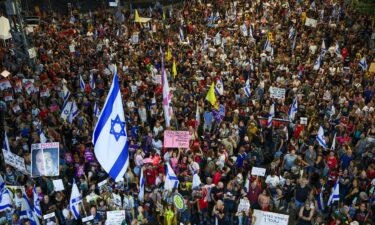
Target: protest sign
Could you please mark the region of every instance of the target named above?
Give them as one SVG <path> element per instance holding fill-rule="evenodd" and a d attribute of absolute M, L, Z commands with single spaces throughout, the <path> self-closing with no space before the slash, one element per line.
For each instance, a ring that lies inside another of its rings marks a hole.
<path fill-rule="evenodd" d="M 240 199 L 240 201 L 237 212 L 248 212 L 250 208 L 250 203 L 248 199 Z"/>
<path fill-rule="evenodd" d="M 255 224 L 253 225 L 288 225 L 288 223 L 289 215 L 280 214 L 276 213 L 269 212 L 258 210 L 254 210 L 254 215 L 256 219 L 255 220 Z"/>
<path fill-rule="evenodd" d="M 164 147 L 167 148 L 187 148 L 189 147 L 189 143 L 191 139 L 191 135 L 192 136 L 189 131 L 173 131 L 168 130 L 164 131 Z"/>
<path fill-rule="evenodd" d="M 119 210 L 117 211 L 107 211 L 107 217 L 106 224 L 111 225 L 121 225 L 122 222 L 125 218 L 125 210 Z"/>
<path fill-rule="evenodd" d="M 309 26 L 310 27 L 316 28 L 317 24 L 317 20 L 310 18 L 307 17 L 305 22 L 305 26 Z"/>
<path fill-rule="evenodd" d="M 59 174 L 59 142 L 53 142 L 51 143 L 44 143 L 32 144 L 31 149 L 31 158 L 32 160 L 31 165 L 31 169 L 32 177 L 47 176 L 58 176 Z"/>
<path fill-rule="evenodd" d="M 157 84 L 162 84 L 162 76 L 160 75 L 155 75 L 155 79 Z"/>
<path fill-rule="evenodd" d="M 54 213 L 50 213 L 43 216 L 43 220 L 45 225 L 57 225 L 55 213 L 53 212 Z"/>
<path fill-rule="evenodd" d="M 131 40 L 132 44 L 138 44 L 139 42 L 139 34 L 137 33 L 133 33 L 131 37 Z"/>
<path fill-rule="evenodd" d="M 251 173 L 251 175 L 258 176 L 264 176 L 266 172 L 266 169 L 264 168 L 257 167 L 253 167 Z"/>
<path fill-rule="evenodd" d="M 172 199 L 173 203 L 177 210 L 181 212 L 185 210 L 186 207 L 184 199 L 181 194 L 177 193 L 175 193 L 172 195 Z"/>
<path fill-rule="evenodd" d="M 25 165 L 24 158 L 21 157 L 9 151 L 2 149 L 5 163 L 9 165 L 22 172 L 23 171 L 25 171 Z"/>
<path fill-rule="evenodd" d="M 63 179 L 59 179 L 57 180 L 53 180 L 54 190 L 55 191 L 62 191 L 64 190 L 64 186 L 62 180 Z"/>
<path fill-rule="evenodd" d="M 306 117 L 300 117 L 300 124 L 308 125 L 307 124 L 308 118 Z"/>
<path fill-rule="evenodd" d="M 94 220 L 94 216 L 92 215 L 82 218 L 82 224 L 85 225 L 89 225 L 93 224 Z"/>
<path fill-rule="evenodd" d="M 272 98 L 281 99 L 285 99 L 285 90 L 284 88 L 272 87 L 271 85 L 270 90 L 270 97 Z"/>
<path fill-rule="evenodd" d="M 121 207 L 122 205 L 121 196 L 114 193 L 112 193 L 113 199 L 113 203 L 117 206 Z"/>

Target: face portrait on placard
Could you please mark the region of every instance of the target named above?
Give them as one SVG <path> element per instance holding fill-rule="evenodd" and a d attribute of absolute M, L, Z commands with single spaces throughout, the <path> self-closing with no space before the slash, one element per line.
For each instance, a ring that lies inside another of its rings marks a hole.
<path fill-rule="evenodd" d="M 44 176 L 58 176 L 59 174 L 59 166 L 58 149 L 52 148 L 50 149 L 34 149 L 32 152 L 32 175 L 33 177 Z"/>

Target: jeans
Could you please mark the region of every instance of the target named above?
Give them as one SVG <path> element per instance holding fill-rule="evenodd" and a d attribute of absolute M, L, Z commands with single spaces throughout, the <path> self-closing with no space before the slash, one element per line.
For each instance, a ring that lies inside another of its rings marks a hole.
<path fill-rule="evenodd" d="M 298 211 L 304 204 L 304 202 L 301 202 L 297 200 L 295 200 L 295 206 Z"/>

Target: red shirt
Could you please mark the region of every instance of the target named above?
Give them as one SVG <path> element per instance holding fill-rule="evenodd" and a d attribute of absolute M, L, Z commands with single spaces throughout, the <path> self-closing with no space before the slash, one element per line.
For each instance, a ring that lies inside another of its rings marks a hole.
<path fill-rule="evenodd" d="M 216 185 L 218 185 L 218 181 L 219 182 L 222 175 L 219 170 L 218 172 L 216 172 L 213 178 L 213 183 Z"/>
<path fill-rule="evenodd" d="M 333 169 L 338 165 L 338 161 L 337 161 L 336 157 L 329 157 L 328 155 L 326 162 L 327 160 L 327 164 L 329 168 L 329 169 Z"/>
<path fill-rule="evenodd" d="M 155 184 L 156 179 L 158 175 L 158 173 L 155 169 L 151 168 L 153 169 L 146 169 L 144 173 L 146 180 L 146 186 L 150 186 Z"/>

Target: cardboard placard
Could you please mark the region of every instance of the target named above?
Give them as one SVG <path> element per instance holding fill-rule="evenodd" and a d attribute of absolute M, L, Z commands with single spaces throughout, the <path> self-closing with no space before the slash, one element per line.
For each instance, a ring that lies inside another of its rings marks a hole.
<path fill-rule="evenodd" d="M 258 176 L 265 176 L 266 170 L 265 168 L 255 167 L 253 167 L 251 173 L 251 175 Z"/>

